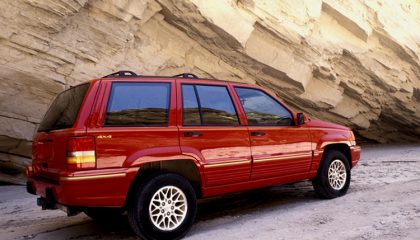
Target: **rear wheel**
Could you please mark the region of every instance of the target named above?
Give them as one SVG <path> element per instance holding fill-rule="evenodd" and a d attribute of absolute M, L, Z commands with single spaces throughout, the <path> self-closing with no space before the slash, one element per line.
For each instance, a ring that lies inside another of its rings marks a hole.
<path fill-rule="evenodd" d="M 196 197 L 195 192 L 190 183 L 184 178 L 175 174 L 164 174 L 158 175 L 140 186 L 134 199 L 131 203 L 128 210 L 129 222 L 132 228 L 137 235 L 145 239 L 178 239 L 182 237 L 188 232 L 194 221 L 196 213 Z"/>
<path fill-rule="evenodd" d="M 349 162 L 347 158 L 344 154 L 339 151 L 335 150 L 331 150 L 326 152 L 325 152 L 320 166 L 316 177 L 312 181 L 315 190 L 318 195 L 324 198 L 334 198 L 339 197 L 347 193 L 350 184 L 351 174 L 350 169 Z"/>

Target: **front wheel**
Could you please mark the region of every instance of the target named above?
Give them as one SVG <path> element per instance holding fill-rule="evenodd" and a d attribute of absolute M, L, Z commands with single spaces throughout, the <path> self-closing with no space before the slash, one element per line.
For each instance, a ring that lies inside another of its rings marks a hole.
<path fill-rule="evenodd" d="M 328 199 L 339 197 L 347 193 L 350 184 L 351 174 L 350 169 L 349 162 L 347 158 L 344 154 L 339 151 L 335 150 L 332 150 L 325 152 L 320 166 L 316 177 L 312 181 L 315 191 L 318 195 L 324 198 L 330 198 Z"/>
<path fill-rule="evenodd" d="M 175 174 L 164 174 L 158 175 L 140 186 L 135 198 L 129 207 L 128 212 L 130 226 L 137 235 L 144 239 L 178 239 L 182 237 L 188 232 L 194 221 L 196 213 L 196 197 L 195 192 L 190 183 L 184 178 Z"/>

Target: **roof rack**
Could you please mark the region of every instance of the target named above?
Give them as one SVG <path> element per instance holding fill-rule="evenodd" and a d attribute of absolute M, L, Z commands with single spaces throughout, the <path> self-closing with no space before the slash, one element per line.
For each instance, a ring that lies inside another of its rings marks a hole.
<path fill-rule="evenodd" d="M 195 74 L 189 73 L 183 73 L 181 74 L 180 74 L 172 76 L 173 77 L 178 77 L 187 78 L 191 78 L 198 79 L 198 78 Z"/>
<path fill-rule="evenodd" d="M 111 74 L 104 76 L 103 78 L 120 77 L 134 77 L 138 76 L 137 74 L 132 71 L 129 71 L 123 70 L 121 71 L 115 72 Z"/>
<path fill-rule="evenodd" d="M 150 76 L 138 75 L 134 72 L 132 71 L 120 70 L 122 71 L 115 72 L 111 74 L 104 76 L 103 78 L 125 77 L 146 77 L 165 78 L 183 78 L 196 79 L 200 79 L 195 74 L 189 73 L 182 73 L 177 75 L 171 76 Z"/>

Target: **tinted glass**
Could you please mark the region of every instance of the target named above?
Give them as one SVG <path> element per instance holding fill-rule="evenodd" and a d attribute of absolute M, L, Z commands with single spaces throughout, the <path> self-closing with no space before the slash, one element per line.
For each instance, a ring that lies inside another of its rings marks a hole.
<path fill-rule="evenodd" d="M 202 121 L 202 125 L 238 125 L 239 123 L 237 115 L 230 96 L 226 87 L 222 86 L 216 86 L 196 85 L 199 103 L 201 108 Z"/>
<path fill-rule="evenodd" d="M 105 125 L 124 126 L 130 125 L 139 126 L 164 126 L 168 124 L 169 107 L 170 85 L 169 83 L 140 83 L 113 83 L 108 104 L 105 120 Z"/>
<path fill-rule="evenodd" d="M 245 112 L 248 120 L 249 125 L 276 126 L 290 126 L 292 123 L 292 118 L 291 113 L 280 104 L 271 97 L 262 91 L 256 89 L 244 88 L 235 88 Z"/>
<path fill-rule="evenodd" d="M 86 93 L 89 87 L 89 84 L 84 84 L 69 89 L 59 94 L 54 101 L 47 112 L 39 126 L 38 131 L 39 132 L 61 129 L 70 128 L 72 127 L 77 117 L 80 108 Z"/>
<path fill-rule="evenodd" d="M 201 122 L 199 109 L 194 87 L 193 85 L 182 85 L 183 113 L 183 125 L 201 125 Z"/>

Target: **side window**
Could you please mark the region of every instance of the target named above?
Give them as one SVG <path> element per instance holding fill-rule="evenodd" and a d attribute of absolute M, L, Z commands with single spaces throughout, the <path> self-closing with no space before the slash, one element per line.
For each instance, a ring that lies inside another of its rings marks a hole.
<path fill-rule="evenodd" d="M 188 125 L 192 126 L 197 125 L 201 125 L 201 121 L 200 110 L 198 104 L 197 97 L 195 91 L 195 87 L 192 85 L 182 85 L 183 113 L 183 125 Z"/>
<path fill-rule="evenodd" d="M 271 97 L 261 90 L 248 88 L 235 87 L 236 92 L 238 96 L 246 114 L 248 121 L 248 125 L 269 126 L 288 126 L 292 125 L 292 117 L 291 113 L 280 104 Z"/>
<path fill-rule="evenodd" d="M 183 107 L 183 125 L 187 126 L 190 125 L 215 125 L 224 126 L 239 125 L 237 114 L 227 88 L 223 86 L 197 85 L 182 85 Z"/>
<path fill-rule="evenodd" d="M 168 126 L 170 90 L 170 83 L 149 83 L 135 82 L 131 83 L 125 82 L 112 83 L 105 119 L 105 125 L 110 126 Z"/>

